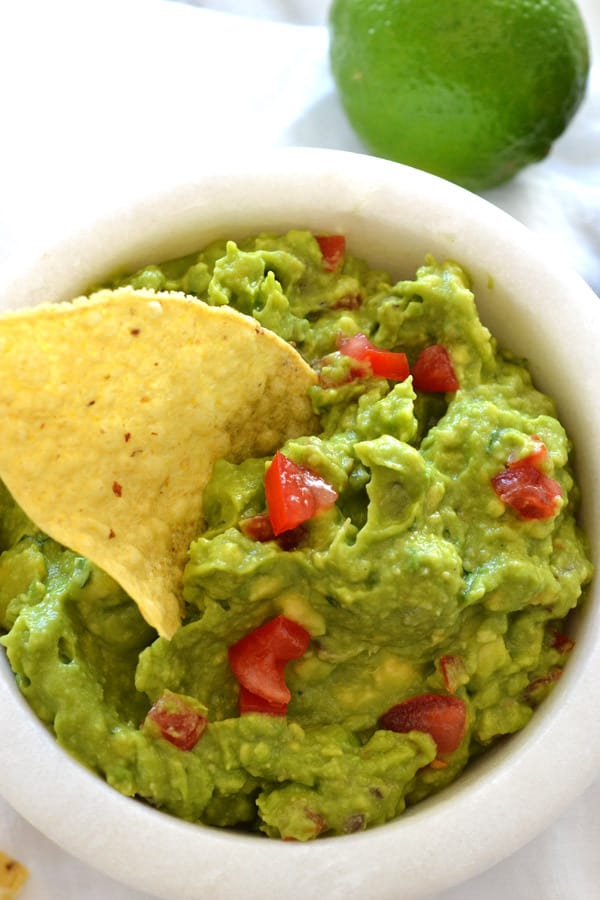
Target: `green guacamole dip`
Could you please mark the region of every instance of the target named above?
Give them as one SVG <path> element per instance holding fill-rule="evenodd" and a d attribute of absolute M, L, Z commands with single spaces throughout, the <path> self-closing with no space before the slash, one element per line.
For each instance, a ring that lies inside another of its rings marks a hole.
<path fill-rule="evenodd" d="M 466 273 L 456 264 L 427 258 L 413 280 L 395 283 L 347 254 L 333 271 L 327 271 L 318 241 L 307 231 L 293 231 L 281 237 L 265 234 L 242 242 L 220 241 L 187 258 L 148 267 L 115 283 L 194 294 L 211 305 L 230 304 L 293 343 L 320 370 L 321 383 L 310 390 L 322 432 L 291 440 L 281 450 L 292 460 L 320 474 L 339 494 L 337 503 L 308 522 L 294 546 L 246 537 L 239 522 L 265 512 L 264 476 L 270 460 L 218 461 L 204 499 L 205 529 L 191 545 L 185 575 L 186 619 L 171 641 L 157 637 L 122 590 L 102 570 L 42 534 L 3 491 L 1 499 L 0 614 L 4 645 L 21 691 L 64 748 L 122 792 L 189 821 L 261 831 L 271 837 L 300 840 L 361 830 L 385 822 L 454 780 L 472 757 L 525 726 L 560 674 L 571 646 L 564 619 L 579 601 L 592 572 L 575 516 L 578 493 L 568 462 L 569 442 L 551 400 L 534 388 L 525 362 L 497 349 L 493 338 L 480 322 Z M 292 695 L 287 716 L 238 713 L 238 683 L 228 664 L 228 647 L 279 614 L 301 624 L 312 636 L 306 654 L 288 664 L 284 674 Z M 411 377 L 396 383 L 375 376 L 351 377 L 352 360 L 336 351 L 336 340 L 361 332 L 380 347 L 406 352 L 411 365 L 424 346 L 440 343 L 449 351 L 460 387 L 449 393 L 415 393 Z M 546 465 L 563 492 L 555 515 L 533 520 L 523 519 L 495 493 L 490 480 L 511 461 L 532 453 L 532 435 L 548 449 Z M 379 727 L 380 716 L 404 699 L 430 693 L 455 695 L 466 703 L 467 727 L 459 748 L 439 760 L 435 741 L 425 730 L 400 733 Z M 192 750 L 181 750 L 144 724 L 147 711 L 166 689 L 192 699 L 207 709 L 208 726 Z"/>

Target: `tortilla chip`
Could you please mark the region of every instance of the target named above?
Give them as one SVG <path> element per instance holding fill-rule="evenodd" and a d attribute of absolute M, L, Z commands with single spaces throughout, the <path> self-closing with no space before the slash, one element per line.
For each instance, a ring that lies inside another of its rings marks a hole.
<path fill-rule="evenodd" d="M 145 619 L 163 636 L 171 637 L 180 623 L 182 573 L 189 545 L 201 523 L 203 491 L 217 458 L 236 460 L 271 453 L 289 437 L 313 431 L 315 422 L 307 392 L 317 376 L 290 345 L 252 319 L 226 307 L 214 308 L 183 294 L 125 288 L 102 291 L 71 303 L 49 304 L 0 316 L 0 413 L 3 425 L 0 446 L 0 476 L 15 499 L 37 526 L 57 541 L 87 557 L 111 575 L 137 603 Z"/>
<path fill-rule="evenodd" d="M 17 895 L 29 877 L 29 872 L 23 865 L 0 850 L 0 900 L 13 900 Z"/>

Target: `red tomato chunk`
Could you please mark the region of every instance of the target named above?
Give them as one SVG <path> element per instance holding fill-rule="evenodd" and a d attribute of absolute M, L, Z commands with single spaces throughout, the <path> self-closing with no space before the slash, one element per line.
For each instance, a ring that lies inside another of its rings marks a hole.
<path fill-rule="evenodd" d="M 269 516 L 265 514 L 260 514 L 255 516 L 240 520 L 239 525 L 241 532 L 250 539 L 259 542 L 267 542 L 275 539 L 275 537 Z"/>
<path fill-rule="evenodd" d="M 508 463 L 507 467 L 491 479 L 492 485 L 498 497 L 505 503 L 517 512 L 520 517 L 526 520 L 544 519 L 555 515 L 562 492 L 560 484 L 537 468 L 546 460 L 547 451 L 544 445 L 537 439 L 536 449 L 527 457 Z"/>
<path fill-rule="evenodd" d="M 239 714 L 243 715 L 248 713 L 257 712 L 269 715 L 284 717 L 287 713 L 288 703 L 277 704 L 269 702 L 263 698 L 249 691 L 240 684 L 239 703 Z"/>
<path fill-rule="evenodd" d="M 436 344 L 425 348 L 419 355 L 412 369 L 413 383 L 415 389 L 424 392 L 445 392 L 458 390 L 459 385 L 449 353 L 443 345 Z"/>
<path fill-rule="evenodd" d="M 531 436 L 535 446 L 533 451 L 525 457 L 517 460 L 509 459 L 508 463 L 509 467 L 521 465 L 524 463 L 530 464 L 541 471 L 548 457 L 548 452 L 546 447 L 536 434 Z"/>
<path fill-rule="evenodd" d="M 571 651 L 574 648 L 575 644 L 574 640 L 559 632 L 555 632 L 552 639 L 551 646 L 555 648 L 559 653 L 563 653 Z"/>
<path fill-rule="evenodd" d="M 264 481 L 267 508 L 274 535 L 278 535 L 296 527 L 312 518 L 318 513 L 332 507 L 339 496 L 334 488 L 320 476 L 303 466 L 296 464 L 278 450 L 267 472 Z"/>
<path fill-rule="evenodd" d="M 240 531 L 248 538 L 257 542 L 263 542 L 276 541 L 282 550 L 288 551 L 296 549 L 301 545 L 306 536 L 306 529 L 304 523 L 293 529 L 288 530 L 277 536 L 275 534 L 268 514 L 260 514 L 255 516 L 240 520 L 239 525 Z"/>
<path fill-rule="evenodd" d="M 254 711 L 268 712 L 274 715 L 285 715 L 291 694 L 285 680 L 285 666 L 289 661 L 301 658 L 306 651 L 310 640 L 310 634 L 304 627 L 284 616 L 280 615 L 251 632 L 229 648 L 228 655 L 231 669 L 241 686 L 240 703 L 240 713 Z M 255 708 L 259 705 L 267 708 Z"/>
<path fill-rule="evenodd" d="M 341 263 L 345 254 L 345 237 L 342 235 L 320 235 L 315 237 L 319 245 L 323 258 L 323 268 L 327 271 L 333 272 L 337 270 Z"/>
<path fill-rule="evenodd" d="M 147 713 L 147 718 L 158 726 L 161 736 L 179 749 L 185 751 L 191 750 L 197 743 L 207 727 L 208 720 L 186 702 L 184 698 L 166 689 Z"/>
<path fill-rule="evenodd" d="M 395 352 L 384 350 L 376 346 L 364 335 L 360 333 L 352 337 L 338 341 L 338 349 L 343 355 L 364 363 L 368 364 L 370 370 L 373 375 L 396 381 L 404 381 L 410 373 L 408 360 L 404 352 Z M 359 376 L 365 373 L 358 369 L 354 374 Z"/>
<path fill-rule="evenodd" d="M 437 745 L 438 753 L 445 754 L 455 752 L 464 737 L 466 726 L 466 705 L 463 700 L 454 696 L 439 694 L 424 694 L 409 698 L 393 707 L 381 717 L 380 724 L 383 728 L 401 733 L 406 733 L 413 730 L 429 733 Z"/>

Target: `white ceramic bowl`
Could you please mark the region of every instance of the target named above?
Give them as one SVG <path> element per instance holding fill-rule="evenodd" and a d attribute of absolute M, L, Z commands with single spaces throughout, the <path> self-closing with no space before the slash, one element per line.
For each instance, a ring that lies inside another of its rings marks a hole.
<path fill-rule="evenodd" d="M 410 810 L 399 820 L 364 833 L 303 844 L 272 841 L 188 824 L 123 797 L 66 755 L 23 703 L 5 659 L 0 659 L 0 791 L 21 814 L 68 851 L 124 883 L 164 898 L 264 898 L 365 898 L 418 900 L 480 872 L 524 844 L 553 820 L 600 771 L 600 722 L 597 680 L 600 667 L 600 599 L 596 586 L 577 622 L 577 643 L 563 678 L 525 730 L 475 763 L 450 789 Z M 2 308 L 71 297 L 117 270 L 195 250 L 214 238 L 296 227 L 345 233 L 351 251 L 400 277 L 411 277 L 427 252 L 456 259 L 471 272 L 481 315 L 500 343 L 529 358 L 536 383 L 556 398 L 562 419 L 576 444 L 578 476 L 583 489 L 582 515 L 598 565 L 600 493 L 596 459 L 600 442 L 600 408 L 596 402 L 600 373 L 600 301 L 578 276 L 561 268 L 526 229 L 484 200 L 424 173 L 373 158 L 333 151 L 284 149 L 236 163 L 216 162 L 192 180 L 134 203 L 87 227 L 31 263 L 0 295 Z"/>

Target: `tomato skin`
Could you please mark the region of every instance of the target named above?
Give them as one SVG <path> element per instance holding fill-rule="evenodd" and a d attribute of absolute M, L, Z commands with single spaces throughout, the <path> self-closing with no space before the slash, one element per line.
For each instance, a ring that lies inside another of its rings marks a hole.
<path fill-rule="evenodd" d="M 458 390 L 459 385 L 450 356 L 446 348 L 440 344 L 435 344 L 427 347 L 422 350 L 412 368 L 413 383 L 414 389 L 423 392 L 445 392 Z"/>
<path fill-rule="evenodd" d="M 239 711 L 240 715 L 256 712 L 274 716 L 285 717 L 287 713 L 288 703 L 279 704 L 270 703 L 263 698 L 249 691 L 240 684 L 239 703 Z"/>
<path fill-rule="evenodd" d="M 335 310 L 343 309 L 354 310 L 358 309 L 362 304 L 362 296 L 358 293 L 351 294 L 348 294 L 338 299 L 330 305 L 330 309 Z"/>
<path fill-rule="evenodd" d="M 146 718 L 152 722 L 158 727 L 161 737 L 168 741 L 181 750 L 189 751 L 196 745 L 207 727 L 208 720 L 196 710 L 179 695 L 167 690 L 165 690 L 148 712 Z"/>
<path fill-rule="evenodd" d="M 333 506 L 339 495 L 329 483 L 306 467 L 300 466 L 278 451 L 275 455 L 265 476 L 264 483 L 267 508 L 274 535 L 277 536 L 313 518 L 316 514 Z"/>
<path fill-rule="evenodd" d="M 275 535 L 273 531 L 270 519 L 267 514 L 260 514 L 239 521 L 240 530 L 246 537 L 257 542 L 267 542 L 275 539 Z"/>
<path fill-rule="evenodd" d="M 282 550 L 289 551 L 297 549 L 302 543 L 306 537 L 306 528 L 304 523 L 293 529 L 285 531 L 276 537 L 268 514 L 260 514 L 255 516 L 241 519 L 238 524 L 241 532 L 251 540 L 262 543 L 275 541 Z"/>
<path fill-rule="evenodd" d="M 287 707 L 291 694 L 285 682 L 285 666 L 288 661 L 301 658 L 305 653 L 311 638 L 310 633 L 302 626 L 284 616 L 280 615 L 251 632 L 229 648 L 228 655 L 231 669 L 241 686 L 247 692 L 275 707 Z M 252 698 L 244 697 L 241 702 L 249 703 Z M 286 714 L 279 712 L 273 714 Z"/>
<path fill-rule="evenodd" d="M 551 645 L 554 648 L 561 654 L 569 652 L 574 648 L 575 644 L 574 640 L 560 632 L 555 632 L 552 638 Z"/>
<path fill-rule="evenodd" d="M 339 350 L 342 354 L 351 358 L 362 361 L 366 360 L 370 350 L 378 349 L 363 333 L 359 333 L 351 337 L 347 338 L 339 336 L 336 343 Z"/>
<path fill-rule="evenodd" d="M 384 350 L 374 345 L 364 334 L 360 333 L 349 338 L 338 340 L 338 350 L 344 355 L 361 362 L 367 363 L 373 375 L 396 381 L 404 381 L 410 373 L 408 360 L 405 353 Z M 367 373 L 357 370 L 354 375 L 358 377 Z"/>
<path fill-rule="evenodd" d="M 498 497 L 506 504 L 516 511 L 521 518 L 527 520 L 545 519 L 553 516 L 556 512 L 558 502 L 563 493 L 559 483 L 542 472 L 526 461 L 512 464 L 492 477 L 492 485 Z"/>
<path fill-rule="evenodd" d="M 542 471 L 545 464 L 548 458 L 548 452 L 546 447 L 536 434 L 530 437 L 534 442 L 534 450 L 525 457 L 518 459 L 509 459 L 508 464 L 509 468 L 525 464 L 531 465 Z"/>
<path fill-rule="evenodd" d="M 337 270 L 345 254 L 345 237 L 342 235 L 317 235 L 316 238 L 323 257 L 323 267 L 325 271 L 333 272 Z"/>
<path fill-rule="evenodd" d="M 380 718 L 380 727 L 400 733 L 416 730 L 429 733 L 437 745 L 438 754 L 446 754 L 454 752 L 460 744 L 464 736 L 466 728 L 466 704 L 461 698 L 450 695 L 430 693 L 411 697 L 394 706 Z"/>

